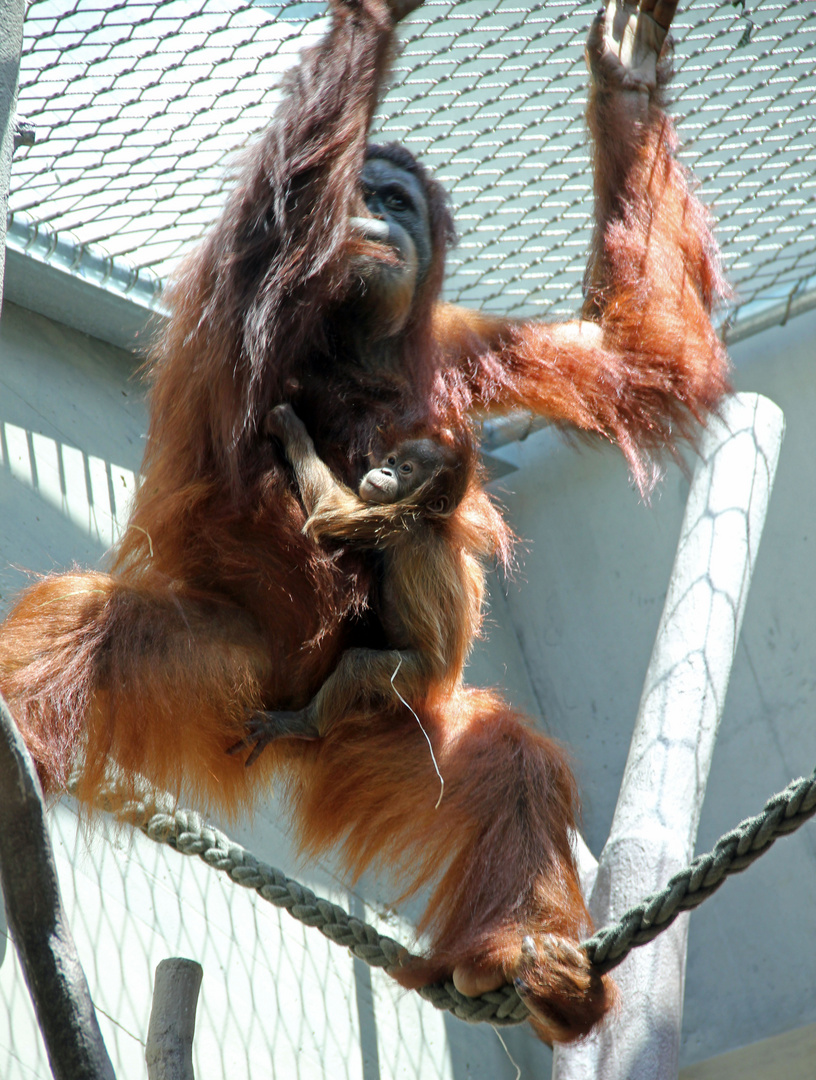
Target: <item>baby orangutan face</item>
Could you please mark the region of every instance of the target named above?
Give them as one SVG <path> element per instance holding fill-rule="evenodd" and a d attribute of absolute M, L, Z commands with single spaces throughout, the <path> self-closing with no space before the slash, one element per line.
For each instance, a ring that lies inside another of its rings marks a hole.
<path fill-rule="evenodd" d="M 405 441 L 386 455 L 382 462 L 367 472 L 360 483 L 359 498 L 368 503 L 388 504 L 403 501 L 415 493 L 427 482 L 451 470 L 452 466 L 443 447 L 429 438 Z M 434 505 L 428 507 L 436 513 L 443 513 L 447 507 L 447 501 L 439 493 L 439 485 L 434 483 Z"/>

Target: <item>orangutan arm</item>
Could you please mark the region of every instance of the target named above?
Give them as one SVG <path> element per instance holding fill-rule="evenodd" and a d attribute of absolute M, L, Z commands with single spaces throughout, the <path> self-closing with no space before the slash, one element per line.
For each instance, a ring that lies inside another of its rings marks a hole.
<path fill-rule="evenodd" d="M 605 436 L 619 443 L 641 487 L 648 486 L 647 459 L 694 432 L 694 422 L 705 418 L 728 386 L 728 357 L 710 322 L 711 306 L 724 290 L 707 212 L 691 192 L 686 171 L 675 161 L 676 136 L 662 104 L 661 85 L 669 76 L 656 59 L 677 4 L 644 0 L 639 13 L 632 4 L 622 43 L 614 39 L 614 5 L 595 20 L 586 51 L 592 77 L 587 119 L 593 142 L 596 225 L 587 269 L 583 321 L 555 324 L 503 319 L 441 304 L 437 311 L 438 336 L 447 344 L 454 379 L 464 379 L 476 409 L 496 413 L 524 407 L 555 421 Z"/>

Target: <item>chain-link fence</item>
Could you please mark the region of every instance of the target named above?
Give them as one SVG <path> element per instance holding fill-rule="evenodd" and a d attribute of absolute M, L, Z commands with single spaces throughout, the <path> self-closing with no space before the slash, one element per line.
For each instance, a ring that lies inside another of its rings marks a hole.
<path fill-rule="evenodd" d="M 34 0 L 27 11 L 19 115 L 36 126 L 36 145 L 17 149 L 12 176 L 10 239 L 21 247 L 38 231 L 74 243 L 78 257 L 86 250 L 135 267 L 142 279 L 159 283 L 217 213 L 237 150 L 269 119 L 280 73 L 325 26 L 323 4 L 201 0 Z M 450 261 L 448 298 L 517 314 L 571 314 L 578 306 L 589 233 L 591 175 L 582 115 L 587 85 L 582 45 L 597 0 L 498 0 L 429 0 L 404 27 L 405 45 L 376 124 L 376 133 L 403 141 L 431 166 L 452 193 L 461 240 Z M 816 4 L 811 0 L 695 0 L 680 7 L 675 26 L 677 76 L 673 89 L 686 161 L 697 174 L 718 222 L 718 234 L 742 315 L 772 304 L 784 308 L 816 285 L 816 176 Z"/>

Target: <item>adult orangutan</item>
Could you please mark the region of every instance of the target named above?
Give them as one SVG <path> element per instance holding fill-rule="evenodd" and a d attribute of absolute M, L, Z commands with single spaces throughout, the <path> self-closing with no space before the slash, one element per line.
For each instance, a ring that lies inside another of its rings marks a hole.
<path fill-rule="evenodd" d="M 23 594 L 1 631 L 0 682 L 50 792 L 60 791 L 71 769 L 79 768 L 79 796 L 91 805 L 112 763 L 126 782 L 140 777 L 231 814 L 260 798 L 274 774 L 285 776 L 300 846 L 308 854 L 335 847 L 352 876 L 375 864 L 391 869 L 405 894 L 434 883 L 423 925 L 430 943 L 426 960 L 394 974 L 409 986 L 449 976 L 468 995 L 517 979 L 543 1038 L 569 1040 L 587 1031 L 607 1010 L 613 993 L 575 946 L 588 929 L 569 841 L 575 806 L 574 783 L 561 754 L 491 692 L 434 684 L 413 706 L 433 743 L 446 788 L 440 806 L 430 756 L 413 717 L 396 697 L 378 713 L 349 711 L 319 740 L 276 739 L 250 768 L 226 750 L 242 738 L 248 715 L 305 707 L 350 647 L 389 648 L 388 636 L 369 604 L 373 555 L 350 547 L 329 552 L 301 532 L 305 517 L 279 448 L 263 432 L 263 420 L 276 403 L 291 402 L 332 472 L 354 488 L 372 455 L 421 431 L 466 436 L 473 416 L 525 407 L 565 424 L 618 441 L 642 487 L 648 485 L 650 457 L 691 432 L 726 387 L 727 360 L 708 319 L 720 282 L 707 219 L 675 160 L 673 128 L 661 105 L 659 56 L 676 0 L 641 0 L 640 8 L 611 6 L 591 29 L 588 51 L 592 80 L 588 120 L 593 141 L 597 227 L 590 257 L 583 321 L 550 325 L 483 315 L 437 302 L 453 228 L 444 193 L 404 148 L 367 146 L 369 123 L 391 58 L 395 22 L 419 0 L 332 0 L 332 24 L 323 41 L 303 55 L 270 128 L 245 159 L 241 179 L 209 237 L 183 266 L 166 298 L 172 314 L 151 352 L 151 420 L 140 488 L 110 572 L 47 576 Z M 501 553 L 508 538 L 501 522 L 487 521 Z"/>

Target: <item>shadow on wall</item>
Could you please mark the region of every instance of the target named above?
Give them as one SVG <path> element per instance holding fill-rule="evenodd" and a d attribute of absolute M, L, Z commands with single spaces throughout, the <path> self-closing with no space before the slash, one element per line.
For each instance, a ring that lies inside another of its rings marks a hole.
<path fill-rule="evenodd" d="M 108 548 L 117 540 L 126 524 L 130 500 L 135 488 L 136 479 L 133 471 L 96 457 L 52 438 L 7 422 L 0 422 L 0 466 L 17 481 L 37 493 L 45 503 L 57 510 L 76 527 L 93 540 Z"/>

